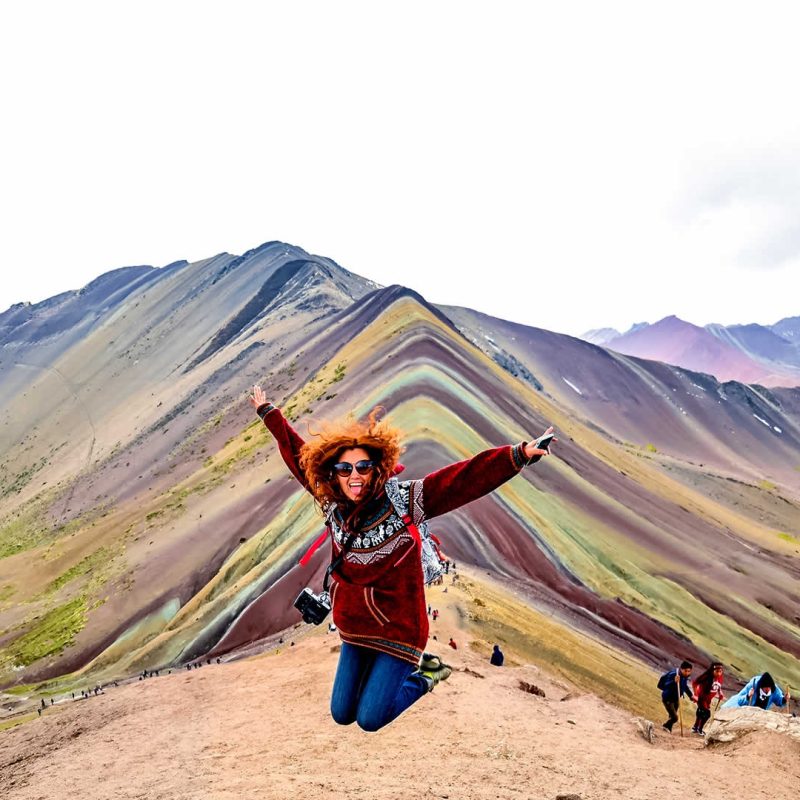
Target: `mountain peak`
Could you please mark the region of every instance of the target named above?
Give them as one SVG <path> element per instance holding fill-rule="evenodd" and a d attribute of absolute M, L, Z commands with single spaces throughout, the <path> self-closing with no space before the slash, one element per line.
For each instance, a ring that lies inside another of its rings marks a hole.
<path fill-rule="evenodd" d="M 615 328 L 606 327 L 587 331 L 579 337 L 585 341 L 599 346 L 603 346 L 621 335 Z"/>

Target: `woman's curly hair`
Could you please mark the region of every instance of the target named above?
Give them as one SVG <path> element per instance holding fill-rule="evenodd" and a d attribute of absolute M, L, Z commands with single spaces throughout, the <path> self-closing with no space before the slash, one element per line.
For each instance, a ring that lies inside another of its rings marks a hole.
<path fill-rule="evenodd" d="M 342 494 L 332 468 L 342 450 L 353 448 L 364 448 L 375 463 L 364 497 L 358 501 L 358 506 L 362 506 L 381 492 L 386 482 L 393 474 L 401 453 L 400 431 L 380 418 L 383 409 L 377 406 L 369 415 L 366 421 L 359 421 L 351 416 L 341 421 L 325 425 L 319 433 L 312 433 L 310 438 L 301 448 L 299 461 L 315 500 L 323 508 L 333 502 L 346 505 L 353 504 Z"/>

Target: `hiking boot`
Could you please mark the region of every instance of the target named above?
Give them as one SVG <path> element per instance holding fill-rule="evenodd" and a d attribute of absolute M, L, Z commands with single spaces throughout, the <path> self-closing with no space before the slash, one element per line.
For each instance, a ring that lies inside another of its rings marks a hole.
<path fill-rule="evenodd" d="M 419 667 L 419 671 L 430 671 L 438 669 L 442 666 L 441 659 L 436 655 L 427 652 L 422 655 Z"/>
<path fill-rule="evenodd" d="M 426 679 L 430 692 L 441 681 L 445 680 L 450 676 L 452 671 L 449 666 L 441 662 L 438 656 L 431 656 L 426 653 L 423 657 L 422 663 L 418 673 Z M 433 668 L 423 668 L 422 664 L 430 665 Z"/>

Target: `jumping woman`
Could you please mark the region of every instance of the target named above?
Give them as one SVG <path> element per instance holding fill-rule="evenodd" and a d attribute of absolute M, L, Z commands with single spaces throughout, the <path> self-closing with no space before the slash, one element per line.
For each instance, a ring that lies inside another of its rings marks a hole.
<path fill-rule="evenodd" d="M 351 419 L 327 428 L 306 443 L 257 384 L 249 397 L 257 413 L 276 440 L 283 459 L 294 477 L 311 493 L 324 515 L 331 534 L 333 560 L 339 559 L 330 592 L 334 623 L 342 642 L 331 698 L 331 714 L 336 722 L 345 726 L 356 722 L 364 730 L 377 732 L 450 675 L 451 669 L 437 656 L 423 652 L 429 639 L 418 525 L 488 494 L 519 473 L 523 467 L 549 452 L 527 442 L 494 448 L 430 474 L 421 480 L 401 481 L 394 479 L 401 451 L 400 433 L 373 411 L 365 423 Z"/>

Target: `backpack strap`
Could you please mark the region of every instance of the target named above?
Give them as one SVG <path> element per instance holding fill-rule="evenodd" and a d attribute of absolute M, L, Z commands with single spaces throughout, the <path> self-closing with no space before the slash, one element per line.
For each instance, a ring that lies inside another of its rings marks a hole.
<path fill-rule="evenodd" d="M 386 493 L 395 512 L 402 520 L 418 549 L 422 554 L 422 544 L 420 531 L 417 526 L 413 521 L 409 513 L 409 509 L 405 508 L 403 503 L 403 499 L 398 486 L 398 481 L 396 477 L 392 477 L 386 483 Z"/>
<path fill-rule="evenodd" d="M 421 536 L 417 527 L 413 522 L 411 518 L 408 514 L 404 514 L 401 518 L 416 544 L 421 551 L 422 545 L 421 540 Z"/>
<path fill-rule="evenodd" d="M 325 510 L 325 515 L 326 527 L 322 534 L 313 542 L 298 562 L 300 566 L 306 566 L 309 562 L 315 553 L 324 542 L 328 535 L 332 535 L 331 521 L 337 506 L 337 503 L 331 503 Z"/>
<path fill-rule="evenodd" d="M 326 527 L 322 534 L 313 542 L 298 562 L 300 566 L 306 566 L 309 562 L 315 553 L 324 542 L 331 531 L 329 527 Z"/>

